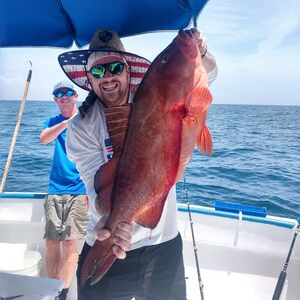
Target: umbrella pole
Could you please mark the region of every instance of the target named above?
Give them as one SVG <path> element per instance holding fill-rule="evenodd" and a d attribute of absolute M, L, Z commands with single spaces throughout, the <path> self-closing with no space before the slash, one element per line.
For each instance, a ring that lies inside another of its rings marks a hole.
<path fill-rule="evenodd" d="M 32 74 L 32 70 L 31 69 L 32 65 L 31 61 L 29 61 L 30 65 L 30 69 L 29 69 L 23 97 L 21 104 L 17 121 L 11 145 L 6 164 L 2 178 L 0 189 L 0 193 L 4 192 L 4 188 L 6 181 L 9 169 L 11 163 L 12 157 L 16 142 L 21 120 L 24 109 L 27 96 L 30 82 Z"/>

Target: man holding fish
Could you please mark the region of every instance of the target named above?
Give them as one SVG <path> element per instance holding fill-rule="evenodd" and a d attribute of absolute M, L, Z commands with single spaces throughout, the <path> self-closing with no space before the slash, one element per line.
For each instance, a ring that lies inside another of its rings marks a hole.
<path fill-rule="evenodd" d="M 170 45 L 158 56 L 151 65 L 149 61 L 137 55 L 126 52 L 117 33 L 110 30 L 100 30 L 95 33 L 88 50 L 67 52 L 59 56 L 59 63 L 68 77 L 76 84 L 90 93 L 79 109 L 80 114 L 73 119 L 68 130 L 66 147 L 69 158 L 74 161 L 85 184 L 90 201 L 90 220 L 87 231 L 87 239 L 80 256 L 77 273 L 78 281 L 78 296 L 80 300 L 109 299 L 186 299 L 186 292 L 182 251 L 182 241 L 177 227 L 176 216 L 177 210 L 175 185 L 183 173 L 195 146 L 206 155 L 212 155 L 212 140 L 205 122 L 208 108 L 212 99 L 207 87 L 217 76 L 217 67 L 214 57 L 207 50 L 206 41 L 201 32 L 194 28 L 189 30 L 181 30 Z"/>

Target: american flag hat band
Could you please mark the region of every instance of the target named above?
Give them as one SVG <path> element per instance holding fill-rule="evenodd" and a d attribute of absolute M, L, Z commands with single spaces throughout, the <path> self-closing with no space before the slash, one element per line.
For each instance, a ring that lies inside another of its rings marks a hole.
<path fill-rule="evenodd" d="M 107 50 L 76 50 L 63 53 L 58 56 L 58 61 L 61 67 L 68 78 L 75 84 L 81 88 L 88 91 L 92 90 L 90 83 L 87 76 L 87 67 L 88 59 L 91 54 L 96 51 L 103 52 L 107 52 Z M 130 67 L 130 88 L 134 87 L 140 83 L 151 63 L 150 61 L 138 55 L 126 52 L 116 51 L 109 51 L 113 52 L 120 53 L 125 59 Z"/>

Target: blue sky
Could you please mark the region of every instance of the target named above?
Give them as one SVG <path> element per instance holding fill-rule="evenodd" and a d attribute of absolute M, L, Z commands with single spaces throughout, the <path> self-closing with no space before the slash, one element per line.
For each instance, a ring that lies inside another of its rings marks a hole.
<path fill-rule="evenodd" d="M 243 1 L 239 0 L 210 0 L 198 19 L 198 28 L 202 29 L 207 38 L 209 50 L 216 56 L 219 68 L 219 74 L 217 79 L 210 87 L 214 97 L 214 103 L 223 104 L 255 104 L 300 105 L 300 0 L 264 0 Z M 33 61 L 33 75 L 28 94 L 28 100 L 52 100 L 51 92 L 54 84 L 58 81 L 66 79 L 57 62 L 57 56 L 69 49 L 27 48 L 11 49 L 0 49 L 0 62 L 1 66 L 0 75 L 0 99 L 11 100 L 18 100 L 22 99 L 29 66 L 28 61 Z M 124 44 L 127 51 L 136 53 L 152 60 L 169 44 L 176 34 L 175 32 L 150 34 L 123 39 Z M 81 100 L 85 98 L 86 92 L 78 90 Z"/>

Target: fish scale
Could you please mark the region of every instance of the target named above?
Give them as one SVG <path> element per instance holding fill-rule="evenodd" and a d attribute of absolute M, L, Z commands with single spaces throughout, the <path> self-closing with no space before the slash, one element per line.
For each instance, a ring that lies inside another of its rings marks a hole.
<path fill-rule="evenodd" d="M 102 182 L 109 179 L 113 182 L 110 192 L 106 193 L 102 201 L 109 204 L 109 213 L 104 227 L 111 230 L 112 236 L 104 241 L 96 241 L 84 261 L 81 273 L 81 286 L 84 286 L 87 281 L 91 284 L 98 282 L 105 274 L 116 258 L 112 250 L 115 231 L 120 222 L 130 223 L 135 222 L 144 227 L 154 229 L 160 220 L 166 199 L 171 188 L 180 178 L 184 172 L 195 146 L 204 151 L 204 154 L 211 155 L 212 149 L 212 140 L 205 122 L 208 108 L 212 101 L 211 95 L 208 90 L 207 75 L 202 65 L 201 57 L 194 37 L 189 30 L 181 30 L 170 45 L 158 55 L 147 71 L 135 95 L 129 119 L 124 145 L 119 157 L 102 166 L 101 176 L 96 179 L 98 185 L 102 186 Z M 116 133 L 115 128 L 110 128 L 111 132 Z M 115 178 L 111 178 L 111 174 L 115 174 Z M 106 174 L 108 164 L 109 170 Z"/>

